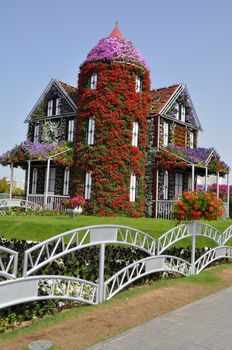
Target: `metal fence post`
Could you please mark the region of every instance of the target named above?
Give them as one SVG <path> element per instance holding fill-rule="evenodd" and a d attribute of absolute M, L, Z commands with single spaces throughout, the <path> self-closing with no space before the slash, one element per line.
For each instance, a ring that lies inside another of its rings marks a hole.
<path fill-rule="evenodd" d="M 105 254 L 105 243 L 101 243 L 103 244 L 100 244 L 99 264 L 99 274 L 98 281 L 99 279 L 98 286 L 98 303 L 102 303 L 103 302 L 105 297 L 104 294 L 104 272 Z"/>
<path fill-rule="evenodd" d="M 191 255 L 191 274 L 194 275 L 195 275 L 195 260 L 196 244 L 196 223 L 194 220 L 193 223 L 192 234 L 192 238 Z"/>

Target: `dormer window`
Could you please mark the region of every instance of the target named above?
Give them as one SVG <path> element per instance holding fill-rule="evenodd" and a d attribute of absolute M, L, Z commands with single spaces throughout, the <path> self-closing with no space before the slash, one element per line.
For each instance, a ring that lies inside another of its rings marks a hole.
<path fill-rule="evenodd" d="M 93 73 L 90 78 L 89 82 L 89 86 L 90 90 L 96 90 L 97 88 L 97 73 Z"/>
<path fill-rule="evenodd" d="M 132 146 L 138 147 L 138 143 L 139 129 L 139 123 L 137 122 L 133 122 L 132 135 Z"/>
<path fill-rule="evenodd" d="M 87 139 L 87 143 L 88 145 L 92 145 L 94 144 L 95 136 L 95 120 L 93 118 L 89 118 L 88 123 Z"/>
<path fill-rule="evenodd" d="M 135 89 L 136 93 L 141 92 L 142 92 L 142 81 L 140 77 L 138 76 L 136 76 L 135 79 Z"/>
<path fill-rule="evenodd" d="M 47 116 L 59 115 L 61 112 L 60 108 L 60 104 L 61 98 L 53 98 L 55 99 L 50 99 L 48 102 L 47 112 Z"/>
<path fill-rule="evenodd" d="M 33 138 L 34 143 L 38 143 L 39 141 L 39 125 L 35 125 L 34 128 L 34 140 Z"/>
<path fill-rule="evenodd" d="M 186 116 L 186 107 L 183 105 L 179 103 L 178 103 L 176 107 L 176 119 L 181 120 L 179 121 L 185 122 Z"/>
<path fill-rule="evenodd" d="M 47 116 L 52 116 L 53 114 L 53 100 L 52 99 L 48 101 Z"/>

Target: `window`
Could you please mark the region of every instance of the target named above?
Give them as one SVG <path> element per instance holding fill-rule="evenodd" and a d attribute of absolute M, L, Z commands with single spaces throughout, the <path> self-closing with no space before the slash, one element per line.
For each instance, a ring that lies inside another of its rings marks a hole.
<path fill-rule="evenodd" d="M 132 137 L 132 146 L 138 147 L 138 140 L 139 126 L 138 122 L 133 122 Z"/>
<path fill-rule="evenodd" d="M 35 125 L 34 128 L 34 141 L 33 139 L 34 143 L 38 143 L 39 141 L 39 125 Z"/>
<path fill-rule="evenodd" d="M 136 76 L 135 79 L 135 89 L 136 93 L 141 92 L 142 92 L 142 81 L 140 77 L 138 76 Z"/>
<path fill-rule="evenodd" d="M 74 120 L 69 120 L 68 125 L 68 141 L 73 142 L 74 136 Z"/>
<path fill-rule="evenodd" d="M 163 146 L 168 146 L 169 140 L 169 124 L 166 122 L 164 122 L 163 125 Z"/>
<path fill-rule="evenodd" d="M 175 195 L 182 195 L 183 191 L 183 175 L 182 173 L 178 173 L 178 171 L 175 175 Z"/>
<path fill-rule="evenodd" d="M 183 105 L 179 103 L 177 103 L 176 106 L 176 119 L 181 121 L 184 122 L 185 122 L 186 116 L 186 107 Z"/>
<path fill-rule="evenodd" d="M 47 116 L 52 116 L 53 112 L 53 100 L 49 100 L 48 103 Z"/>
<path fill-rule="evenodd" d="M 66 168 L 65 168 L 64 172 L 64 176 L 63 191 L 63 195 L 69 195 L 69 185 L 70 171 L 68 167 Z"/>
<path fill-rule="evenodd" d="M 56 102 L 55 115 L 59 115 L 61 113 L 60 104 L 61 98 L 56 98 L 55 102 L 56 100 L 55 104 Z"/>
<path fill-rule="evenodd" d="M 86 172 L 85 181 L 85 198 L 86 200 L 90 199 L 91 195 L 92 181 L 92 177 L 90 172 L 88 172 L 87 174 Z"/>
<path fill-rule="evenodd" d="M 131 202 L 135 202 L 136 198 L 136 176 L 133 174 L 131 174 L 130 183 L 130 200 Z"/>
<path fill-rule="evenodd" d="M 30 193 L 35 194 L 36 194 L 37 186 L 37 169 L 35 168 L 33 169 L 32 178 L 32 192 Z"/>
<path fill-rule="evenodd" d="M 88 145 L 92 145 L 94 144 L 95 130 L 95 120 L 93 118 L 89 118 L 88 124 L 87 139 L 87 143 Z"/>
<path fill-rule="evenodd" d="M 189 146 L 190 148 L 194 148 L 194 133 L 193 132 L 189 132 Z"/>
<path fill-rule="evenodd" d="M 97 88 L 97 73 L 95 73 L 91 75 L 89 82 L 89 88 L 92 90 L 96 90 Z"/>
<path fill-rule="evenodd" d="M 50 168 L 49 174 L 48 191 L 49 193 L 54 194 L 55 190 L 56 174 L 56 168 Z M 46 192 L 46 187 L 47 171 L 47 167 L 45 170 L 45 181 L 44 188 Z"/>
<path fill-rule="evenodd" d="M 51 99 L 48 101 L 47 116 L 58 115 L 61 113 L 60 106 L 60 104 L 61 98 L 53 98 L 55 99 Z"/>
<path fill-rule="evenodd" d="M 184 105 L 180 105 L 180 120 L 183 122 L 185 122 L 186 114 L 186 109 Z"/>
<path fill-rule="evenodd" d="M 168 199 L 168 179 L 169 181 L 168 175 L 168 171 L 165 171 L 164 176 L 164 188 L 163 195 L 163 199 L 166 199 L 164 200 Z"/>

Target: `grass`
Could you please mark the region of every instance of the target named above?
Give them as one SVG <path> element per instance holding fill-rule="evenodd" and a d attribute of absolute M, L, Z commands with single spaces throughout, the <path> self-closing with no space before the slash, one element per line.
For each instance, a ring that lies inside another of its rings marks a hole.
<path fill-rule="evenodd" d="M 79 322 L 74 320 L 84 314 L 91 314 L 94 318 L 94 314 L 101 309 L 107 313 L 110 307 L 114 307 L 120 303 L 126 303 L 130 299 L 139 297 L 156 289 L 160 289 L 177 287 L 184 288 L 190 286 L 194 283 L 196 286 L 196 298 L 198 298 L 197 290 L 199 285 L 203 285 L 209 291 L 205 294 L 209 294 L 215 291 L 228 287 L 231 283 L 220 278 L 220 273 L 228 269 L 232 268 L 232 264 L 223 264 L 202 272 L 201 274 L 189 277 L 180 277 L 173 279 L 159 280 L 149 285 L 145 285 L 137 287 L 132 287 L 123 292 L 120 293 L 111 300 L 100 305 L 96 306 L 85 306 L 79 307 L 49 316 L 48 316 L 41 320 L 37 320 L 29 326 L 22 328 L 16 329 L 0 335 L 0 347 L 5 342 L 17 338 L 21 338 L 27 335 L 56 325 L 69 319 L 73 319 L 74 322 Z"/>
<path fill-rule="evenodd" d="M 0 216 L 0 236 L 10 239 L 16 238 L 17 239 L 21 239 L 38 241 L 42 241 L 57 234 L 68 231 L 72 229 L 86 226 L 102 224 L 112 224 L 129 226 L 140 230 L 151 235 L 155 238 L 157 238 L 165 232 L 175 226 L 174 222 L 170 220 L 166 220 L 150 218 L 140 218 L 116 217 L 108 217 L 86 216 L 82 215 L 72 219 L 67 216 L 18 216 Z M 208 222 L 213 226 L 222 231 L 232 224 L 232 220 L 230 219 L 214 222 Z M 202 247 L 206 246 L 213 247 L 214 243 L 206 238 L 197 238 L 197 247 Z M 184 247 L 190 244 L 189 240 L 186 239 L 177 243 L 176 246 L 180 246 Z"/>

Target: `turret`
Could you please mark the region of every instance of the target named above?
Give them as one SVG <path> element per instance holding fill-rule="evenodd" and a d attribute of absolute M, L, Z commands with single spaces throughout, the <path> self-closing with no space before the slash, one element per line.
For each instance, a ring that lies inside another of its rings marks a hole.
<path fill-rule="evenodd" d="M 150 84 L 148 67 L 141 55 L 136 51 L 132 43 L 124 38 L 116 25 L 111 34 L 99 42 L 90 52 L 80 68 L 78 83 L 79 96 L 77 104 L 76 137 L 74 160 L 73 182 L 76 193 L 84 195 L 87 201 L 87 208 L 90 213 L 101 215 L 113 215 L 118 214 L 134 216 L 144 215 L 145 205 L 145 173 L 147 142 L 147 120 L 149 105 Z"/>

